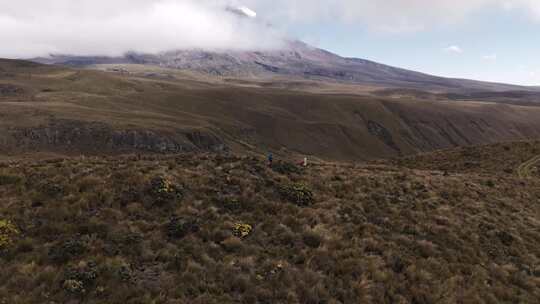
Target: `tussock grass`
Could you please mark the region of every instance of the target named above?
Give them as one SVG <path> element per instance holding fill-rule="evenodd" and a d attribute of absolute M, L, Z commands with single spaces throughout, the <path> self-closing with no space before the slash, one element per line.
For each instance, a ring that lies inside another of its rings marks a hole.
<path fill-rule="evenodd" d="M 20 231 L 0 254 L 0 302 L 16 303 L 244 303 L 536 303 L 540 297 L 540 179 L 522 180 L 513 175 L 485 169 L 480 172 L 455 170 L 447 175 L 411 165 L 409 169 L 391 164 L 346 166 L 321 164 L 296 171 L 275 171 L 265 166 L 262 158 L 202 155 L 173 156 L 116 157 L 11 163 L 1 167 L 3 176 L 18 176 L 14 182 L 0 184 L 0 215 Z"/>

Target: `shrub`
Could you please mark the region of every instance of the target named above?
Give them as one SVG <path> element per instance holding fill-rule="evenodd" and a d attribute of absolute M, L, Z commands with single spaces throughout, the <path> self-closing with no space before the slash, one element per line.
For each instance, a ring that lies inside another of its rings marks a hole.
<path fill-rule="evenodd" d="M 215 199 L 215 204 L 221 209 L 230 212 L 234 213 L 244 211 L 248 211 L 248 205 L 239 200 L 235 198 L 228 197 L 224 197 L 224 198 Z"/>
<path fill-rule="evenodd" d="M 318 248 L 320 245 L 322 241 L 322 240 L 321 236 L 314 232 L 305 232 L 303 236 L 303 240 L 306 245 L 313 248 Z"/>
<path fill-rule="evenodd" d="M 196 220 L 180 218 L 172 218 L 166 226 L 166 233 L 169 238 L 174 238 L 178 239 L 183 238 L 190 233 L 195 233 L 199 231 L 199 227 Z"/>
<path fill-rule="evenodd" d="M 90 262 L 85 265 L 77 267 L 72 267 L 67 270 L 64 276 L 65 281 L 72 280 L 82 282 L 85 287 L 93 284 L 97 277 L 97 266 L 94 262 Z"/>
<path fill-rule="evenodd" d="M 80 281 L 76 280 L 65 280 L 63 283 L 63 288 L 68 292 L 74 294 L 82 294 L 86 293 L 86 291 L 84 287 L 84 283 Z"/>
<path fill-rule="evenodd" d="M 84 263 L 76 267 L 71 267 L 66 270 L 62 286 L 68 292 L 74 294 L 84 294 L 94 285 L 97 278 L 97 266 L 93 261 L 88 263 Z"/>
<path fill-rule="evenodd" d="M 242 250 L 243 246 L 243 244 L 241 240 L 237 237 L 230 237 L 221 242 L 221 244 L 226 251 L 231 252 L 238 252 Z"/>
<path fill-rule="evenodd" d="M 233 234 L 238 237 L 240 238 L 244 238 L 248 236 L 252 232 L 253 228 L 252 226 L 248 224 L 238 223 L 234 225 L 233 230 Z"/>
<path fill-rule="evenodd" d="M 143 235 L 124 229 L 120 229 L 111 233 L 107 237 L 107 242 L 105 243 L 103 248 L 105 253 L 110 256 L 114 256 L 120 254 L 131 256 L 139 256 L 143 248 L 142 244 L 144 240 Z"/>
<path fill-rule="evenodd" d="M 314 204 L 314 196 L 312 190 L 308 189 L 306 185 L 302 184 L 294 184 L 290 185 L 286 185 L 280 187 L 279 191 L 283 199 L 287 200 L 299 206 L 308 206 Z"/>
<path fill-rule="evenodd" d="M 49 198 L 54 198 L 58 197 L 63 194 L 64 194 L 64 190 L 62 186 L 57 184 L 46 183 L 42 183 L 39 187 L 40 192 L 44 195 Z"/>
<path fill-rule="evenodd" d="M 299 174 L 303 171 L 297 166 L 291 163 L 285 162 L 280 162 L 278 163 L 277 163 L 272 166 L 272 170 L 278 173 L 283 174 Z"/>
<path fill-rule="evenodd" d="M 17 184 L 18 183 L 22 180 L 21 179 L 19 176 L 9 175 L 0 175 L 0 186 Z"/>
<path fill-rule="evenodd" d="M 131 283 L 134 279 L 133 273 L 129 266 L 125 266 L 127 265 L 123 265 L 118 269 L 117 273 L 120 280 L 127 283 Z"/>
<path fill-rule="evenodd" d="M 0 220 L 0 250 L 3 250 L 8 248 L 13 244 L 14 240 L 14 239 L 19 233 L 19 231 L 10 221 L 6 220 Z"/>
<path fill-rule="evenodd" d="M 181 189 L 173 184 L 172 182 L 165 178 L 161 177 L 156 177 L 151 180 L 149 189 L 150 195 L 154 197 L 156 204 L 162 204 L 170 202 L 178 199 L 178 200 L 182 199 L 183 195 Z"/>
<path fill-rule="evenodd" d="M 117 199 L 121 205 L 121 206 L 125 207 L 128 204 L 134 202 L 139 201 L 140 197 L 141 197 L 140 193 L 138 189 L 134 187 L 128 187 L 122 191 L 118 194 Z"/>
<path fill-rule="evenodd" d="M 53 260 L 57 262 L 63 263 L 68 261 L 75 257 L 82 255 L 86 250 L 85 243 L 78 239 L 70 239 L 59 243 L 51 247 L 49 251 L 49 257 Z"/>

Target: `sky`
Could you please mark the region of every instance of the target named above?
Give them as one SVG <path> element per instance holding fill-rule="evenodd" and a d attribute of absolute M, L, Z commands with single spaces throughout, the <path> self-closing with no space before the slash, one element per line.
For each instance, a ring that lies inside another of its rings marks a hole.
<path fill-rule="evenodd" d="M 391 65 L 442 76 L 529 85 L 540 85 L 540 1 L 485 1 L 484 5 L 478 1 L 478 7 L 467 6 L 466 1 L 452 1 L 458 6 L 463 3 L 462 9 L 445 16 L 445 11 L 429 4 L 407 13 L 391 15 L 396 22 L 387 21 L 390 19 L 372 21 L 360 18 L 353 20 L 336 22 L 331 18 L 323 20 L 298 22 L 293 28 L 294 35 L 314 45 L 348 57 L 360 57 Z M 419 3 L 424 1 L 392 1 L 397 2 L 414 2 Z M 384 13 L 373 13 L 377 16 L 384 16 Z M 398 5 L 396 12 L 403 11 Z M 422 11 L 428 16 L 422 17 Z"/>
<path fill-rule="evenodd" d="M 466 78 L 529 85 L 540 85 L 540 0 L 317 0 L 68 0 L 0 0 L 0 57 L 15 58 L 28 58 L 58 54 L 117 56 L 129 51 L 155 53 L 174 49 L 191 48 L 252 50 L 282 48 L 283 38 L 296 38 L 344 56 L 368 59 L 391 65 L 442 76 Z M 246 7 L 257 13 L 256 18 L 242 18 L 227 12 L 224 7 Z"/>

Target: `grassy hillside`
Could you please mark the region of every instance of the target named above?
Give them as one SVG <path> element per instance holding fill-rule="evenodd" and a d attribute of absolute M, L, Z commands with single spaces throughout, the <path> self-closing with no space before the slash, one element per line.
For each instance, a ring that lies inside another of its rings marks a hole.
<path fill-rule="evenodd" d="M 2 60 L 0 66 L 0 154 L 9 155 L 38 152 L 70 155 L 91 154 L 96 155 L 138 152 L 169 153 L 189 152 L 230 151 L 243 154 L 252 152 L 259 154 L 270 150 L 285 155 L 310 155 L 330 160 L 356 160 L 405 155 L 445 148 L 540 138 L 540 108 L 533 103 L 528 106 L 509 105 L 474 101 L 421 100 L 411 97 L 396 98 L 368 95 L 369 88 L 327 83 L 320 89 L 314 89 L 315 82 L 289 82 L 279 79 L 274 83 L 224 80 L 196 74 L 156 68 L 131 67 L 131 72 L 121 68 L 113 72 L 68 69 L 16 61 Z"/>
<path fill-rule="evenodd" d="M 444 150 L 428 153 L 416 155 L 391 161 L 393 165 L 426 170 L 467 173 L 517 175 L 520 165 L 540 155 L 540 142 L 514 142 L 512 143 L 503 143 L 485 146 L 464 147 L 450 150 Z M 386 164 L 386 161 L 381 162 Z"/>
<path fill-rule="evenodd" d="M 537 303 L 540 296 L 540 179 L 533 177 L 523 179 L 490 166 L 477 170 L 463 170 L 458 166 L 445 175 L 438 169 L 440 153 L 405 161 L 409 169 L 392 164 L 378 165 L 352 165 L 323 162 L 304 169 L 278 162 L 271 169 L 259 158 L 212 155 L 93 157 L 35 161 L 5 162 L 0 168 L 0 263 L 4 266 L 0 276 L 0 301 L 7 303 L 369 303 Z M 471 154 L 468 159 L 491 163 L 512 158 L 516 165 L 531 155 L 529 146 L 522 144 L 513 148 L 485 147 L 477 149 L 479 158 Z M 449 151 L 443 159 L 451 159 L 463 151 Z"/>

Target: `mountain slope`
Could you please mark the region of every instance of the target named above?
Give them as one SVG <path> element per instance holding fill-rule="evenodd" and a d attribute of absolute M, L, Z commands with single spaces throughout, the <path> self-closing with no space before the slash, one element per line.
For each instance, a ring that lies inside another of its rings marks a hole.
<path fill-rule="evenodd" d="M 344 58 L 330 52 L 313 47 L 299 41 L 287 42 L 282 50 L 266 51 L 229 51 L 185 50 L 166 52 L 157 55 L 130 53 L 120 58 L 94 57 L 55 56 L 48 58 L 38 58 L 33 61 L 51 64 L 60 64 L 78 66 L 91 66 L 97 64 L 142 64 L 194 71 L 221 77 L 252 78 L 270 78 L 275 76 L 331 81 L 400 88 L 410 88 L 441 92 L 467 93 L 480 91 L 539 90 L 532 88 L 468 80 L 443 78 L 393 67 L 366 60 L 353 58 Z"/>
<path fill-rule="evenodd" d="M 310 155 L 327 159 L 352 160 L 399 156 L 451 147 L 540 138 L 540 107 L 493 103 L 489 102 L 398 99 L 348 94 L 324 94 L 256 86 L 236 86 L 229 83 L 196 78 L 180 73 L 162 77 L 70 69 L 16 61 L 0 61 L 0 93 L 0 150 L 4 155 L 46 151 L 64 154 L 112 154 L 138 152 L 172 153 L 197 151 L 266 153 L 272 151 L 286 155 Z"/>

